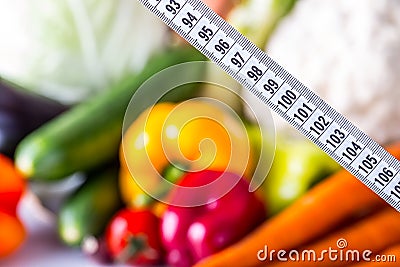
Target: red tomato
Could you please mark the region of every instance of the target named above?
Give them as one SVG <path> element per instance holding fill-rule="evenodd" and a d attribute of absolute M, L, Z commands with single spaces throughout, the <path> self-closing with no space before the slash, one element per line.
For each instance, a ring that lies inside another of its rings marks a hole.
<path fill-rule="evenodd" d="M 163 254 L 159 231 L 159 218 L 150 211 L 148 210 L 141 210 L 123 209 L 116 214 L 107 227 L 106 232 L 106 242 L 109 252 L 115 261 L 135 265 L 146 265 L 159 264 L 162 262 Z"/>
<path fill-rule="evenodd" d="M 8 213 L 15 216 L 16 211 L 16 207 L 25 187 L 25 183 L 22 176 L 15 168 L 13 163 L 10 159 L 5 156 L 0 154 L 0 210 Z"/>
<path fill-rule="evenodd" d="M 17 249 L 21 244 L 25 238 L 26 234 L 25 229 L 22 224 L 20 220 L 16 217 L 12 215 L 2 212 L 0 212 L 0 259 L 6 257 Z"/>

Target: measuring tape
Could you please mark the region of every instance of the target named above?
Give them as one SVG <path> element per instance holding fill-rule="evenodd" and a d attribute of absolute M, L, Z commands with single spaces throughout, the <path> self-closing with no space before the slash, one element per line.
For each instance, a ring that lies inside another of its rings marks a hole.
<path fill-rule="evenodd" d="M 367 186 L 397 210 L 400 211 L 400 162 L 373 140 L 315 94 L 274 61 L 265 53 L 235 29 L 200 0 L 139 0 L 142 4 L 161 19 L 167 25 L 220 67 L 299 131 L 313 142 Z"/>

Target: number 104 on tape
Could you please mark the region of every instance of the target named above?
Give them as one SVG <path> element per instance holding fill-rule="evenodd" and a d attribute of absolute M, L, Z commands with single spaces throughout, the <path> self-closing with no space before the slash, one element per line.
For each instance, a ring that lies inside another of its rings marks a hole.
<path fill-rule="evenodd" d="M 200 0 L 138 0 L 165 23 L 257 97 L 267 106 L 276 112 L 300 132 L 307 137 L 367 186 L 400 212 L 400 162 L 354 125 L 291 75 L 245 37 L 219 16 Z"/>

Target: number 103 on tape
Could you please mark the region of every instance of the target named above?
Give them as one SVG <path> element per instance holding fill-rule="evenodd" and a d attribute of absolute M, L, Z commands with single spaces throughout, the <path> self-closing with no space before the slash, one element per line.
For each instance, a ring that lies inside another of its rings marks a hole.
<path fill-rule="evenodd" d="M 267 106 L 276 112 L 300 132 L 307 137 L 372 190 L 400 212 L 400 162 L 387 152 L 383 148 L 355 126 L 275 62 L 265 53 L 237 31 L 200 0 L 138 0 L 146 7 L 186 40 L 230 75 L 261 100 Z"/>

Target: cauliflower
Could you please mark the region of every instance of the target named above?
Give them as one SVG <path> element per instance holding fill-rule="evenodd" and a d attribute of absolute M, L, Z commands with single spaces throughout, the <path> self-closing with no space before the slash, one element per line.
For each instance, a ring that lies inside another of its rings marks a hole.
<path fill-rule="evenodd" d="M 153 16 L 136 0 L 58 0 L 54 1 L 40 0 L 0 0 L 0 34 L 2 38 L 0 42 L 0 76 L 31 90 L 66 103 L 76 103 L 121 81 L 125 76 L 139 71 L 152 53 L 164 45 L 167 28 L 160 20 Z"/>
<path fill-rule="evenodd" d="M 382 144 L 395 140 L 400 140 L 400 0 L 303 0 L 298 2 L 292 13 L 281 22 L 266 48 L 267 53 L 290 72 L 371 137 Z M 281 125 L 282 120 L 276 122 Z"/>

